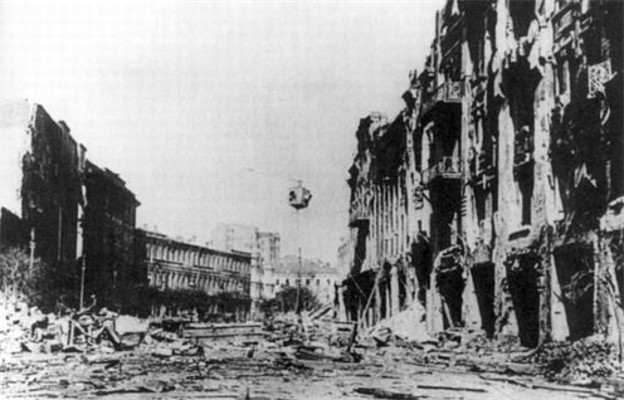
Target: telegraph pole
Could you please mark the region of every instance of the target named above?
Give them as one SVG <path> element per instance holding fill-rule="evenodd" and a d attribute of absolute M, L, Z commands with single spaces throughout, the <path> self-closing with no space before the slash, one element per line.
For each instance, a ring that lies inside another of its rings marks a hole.
<path fill-rule="evenodd" d="M 301 208 L 296 208 L 296 229 L 297 253 L 297 263 L 298 261 L 297 270 L 297 280 L 296 303 L 296 313 L 299 314 L 301 310 L 300 309 L 300 302 L 301 294 L 300 296 L 301 286 L 302 260 L 301 235 L 301 229 L 300 212 Z"/>
<path fill-rule="evenodd" d="M 307 208 L 310 200 L 312 197 L 311 192 L 303 186 L 302 181 L 298 180 L 298 185 L 289 190 L 289 205 L 296 210 L 296 232 L 298 252 L 298 263 L 297 282 L 296 303 L 295 305 L 297 314 L 301 312 L 300 299 L 301 284 L 302 262 L 301 234 L 300 229 L 300 212 L 303 208 Z"/>

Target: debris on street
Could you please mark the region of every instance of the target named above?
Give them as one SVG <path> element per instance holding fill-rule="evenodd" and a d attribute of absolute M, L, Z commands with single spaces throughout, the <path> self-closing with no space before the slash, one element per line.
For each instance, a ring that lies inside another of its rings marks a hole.
<path fill-rule="evenodd" d="M 624 393 L 624 387 L 615 383 L 620 376 L 612 363 L 600 368 L 596 362 L 608 359 L 609 348 L 598 342 L 576 343 L 566 347 L 546 347 L 530 354 L 497 350 L 494 344 L 477 336 L 462 339 L 451 331 L 435 340 L 430 338 L 422 342 L 404 339 L 386 326 L 358 336 L 354 325 L 325 318 L 313 318 L 305 311 L 300 317 L 293 313 L 275 316 L 260 323 L 213 324 L 184 322 L 172 324 L 162 320 L 150 322 L 123 315 L 112 315 L 106 310 L 81 314 L 92 318 L 87 325 L 75 326 L 67 343 L 67 320 L 50 315 L 46 326 L 37 310 L 30 310 L 16 303 L 13 311 L 4 317 L 1 345 L 2 359 L 0 368 L 2 390 L 12 396 L 81 398 L 95 396 L 166 393 L 199 394 L 204 398 L 258 399 L 279 397 L 286 398 L 339 396 L 345 398 L 426 399 L 445 393 L 457 392 L 496 398 L 499 384 L 505 391 L 556 392 L 599 398 L 613 398 Z M 561 376 L 574 369 L 593 379 L 592 383 L 567 381 L 577 386 L 562 385 Z M 586 368 L 565 362 L 576 352 L 595 355 L 595 362 Z M 534 366 L 535 361 L 551 373 L 552 383 L 540 377 L 542 370 Z M 565 367 L 555 374 L 555 360 L 564 360 Z M 439 381 L 441 375 L 451 375 L 453 380 Z M 99 321 L 102 317 L 112 319 L 109 326 Z M 72 317 L 72 324 L 80 323 L 81 319 Z M 112 330 L 96 334 L 105 326 Z M 325 382 L 321 390 L 314 382 Z"/>

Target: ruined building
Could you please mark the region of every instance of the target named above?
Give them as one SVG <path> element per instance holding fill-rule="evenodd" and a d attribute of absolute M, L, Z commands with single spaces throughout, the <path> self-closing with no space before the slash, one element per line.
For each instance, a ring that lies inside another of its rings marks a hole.
<path fill-rule="evenodd" d="M 9 246 L 27 248 L 54 273 L 47 273 L 45 293 L 49 295 L 44 301 L 51 306 L 59 294 L 72 290 L 77 299 L 78 292 L 81 250 L 78 246 L 79 211 L 84 205 L 81 187 L 81 178 L 84 171 L 84 159 L 85 149 L 73 139 L 66 124 L 54 121 L 42 106 L 25 101 L 3 103 L 1 109 L 0 127 L 2 174 L 1 184 L 2 218 L 0 225 L 2 247 Z"/>
<path fill-rule="evenodd" d="M 471 1 L 449 0 L 436 17 L 436 35 L 422 73 L 411 73 L 410 88 L 403 96 L 405 107 L 392 122 L 376 113 L 362 119 L 356 133 L 358 148 L 348 179 L 351 192 L 349 223 L 354 252 L 349 275 L 341 288 L 348 318 L 370 326 L 412 305 L 419 309 L 429 334 L 456 327 L 481 332 L 491 338 L 512 337 L 529 347 L 548 340 L 577 339 L 597 332 L 613 340 L 624 327 L 622 304 L 624 277 L 624 142 L 622 120 L 622 2 L 593 0 Z"/>
<path fill-rule="evenodd" d="M 118 176 L 86 160 L 86 149 L 71 136 L 69 127 L 63 121 L 55 122 L 42 106 L 25 100 L 3 103 L 0 112 L 1 194 L 2 218 L 0 222 L 0 247 L 19 247 L 30 250 L 33 257 L 39 258 L 45 267 L 43 307 L 51 310 L 59 300 L 70 307 L 79 307 L 81 296 L 97 295 L 99 305 L 126 311 L 137 311 L 136 292 L 146 280 L 139 271 L 134 254 L 135 213 L 139 203 Z M 83 275 L 85 286 L 81 292 Z"/>
<path fill-rule="evenodd" d="M 100 302 L 121 312 L 131 312 L 140 308 L 142 312 L 147 311 L 144 307 L 147 283 L 147 270 L 136 252 L 137 245 L 135 241 L 136 209 L 140 204 L 133 193 L 127 188 L 125 183 L 118 175 L 107 169 L 102 169 L 87 160 L 84 177 L 86 206 L 82 226 L 85 254 L 85 262 L 88 269 L 85 274 L 85 293 L 96 295 Z"/>

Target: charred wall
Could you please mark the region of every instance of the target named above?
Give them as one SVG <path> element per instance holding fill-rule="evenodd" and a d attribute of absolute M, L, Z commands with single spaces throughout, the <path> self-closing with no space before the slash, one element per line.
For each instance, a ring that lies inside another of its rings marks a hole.
<path fill-rule="evenodd" d="M 147 275 L 135 255 L 135 239 L 136 209 L 139 204 L 132 192 L 125 187 L 125 183 L 115 174 L 108 170 L 104 170 L 88 161 L 85 174 L 86 202 L 84 221 L 83 225 L 86 268 L 85 280 L 87 293 L 96 295 L 100 304 L 124 312 L 134 312 L 133 308 L 145 302 L 137 296 L 147 287 Z"/>
<path fill-rule="evenodd" d="M 30 133 L 30 149 L 24 154 L 21 162 L 23 175 L 20 189 L 22 204 L 22 220 L 35 244 L 35 253 L 50 270 L 50 279 L 46 280 L 48 286 L 45 291 L 49 296 L 44 302 L 44 307 L 51 307 L 62 293 L 71 300 L 76 298 L 79 281 L 77 255 L 77 242 L 78 208 L 82 202 L 81 185 L 82 164 L 84 149 L 69 135 L 69 128 L 62 122 L 58 123 L 53 120 L 43 107 L 35 104 L 29 129 Z"/>

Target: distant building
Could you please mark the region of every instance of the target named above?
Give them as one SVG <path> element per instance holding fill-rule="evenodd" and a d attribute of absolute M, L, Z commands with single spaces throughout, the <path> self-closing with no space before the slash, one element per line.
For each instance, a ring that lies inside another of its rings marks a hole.
<path fill-rule="evenodd" d="M 269 232 L 258 232 L 258 246 L 260 257 L 260 261 L 263 263 L 274 263 L 278 261 L 280 257 L 280 253 L 281 241 L 279 233 Z"/>
<path fill-rule="evenodd" d="M 274 270 L 281 257 L 281 239 L 279 233 L 271 232 L 259 232 L 258 237 L 259 258 L 258 263 L 259 268 L 261 271 L 259 278 L 260 286 L 259 284 L 260 296 L 262 298 L 272 298 L 275 293 L 275 287 L 273 277 Z"/>
<path fill-rule="evenodd" d="M 353 244 L 353 240 L 351 236 L 345 236 L 340 238 L 340 244 L 337 251 L 337 266 L 336 268 L 341 277 L 346 277 L 350 271 L 351 265 L 353 261 L 353 252 L 354 248 Z"/>
<path fill-rule="evenodd" d="M 273 277 L 276 293 L 287 287 L 297 287 L 299 281 L 301 282 L 301 286 L 309 289 L 317 298 L 320 303 L 333 303 L 335 298 L 336 283 L 339 282 L 340 278 L 337 270 L 319 260 L 304 259 L 300 269 L 298 257 L 290 255 L 282 258 L 276 266 L 273 272 Z"/>
<path fill-rule="evenodd" d="M 236 298 L 238 303 L 244 305 L 235 311 L 243 316 L 249 312 L 250 300 L 250 279 L 252 260 L 252 256 L 248 253 L 232 251 L 228 252 L 173 239 L 163 234 L 138 229 L 137 234 L 141 239 L 150 287 L 161 291 L 178 289 L 199 290 L 215 298 L 213 304 L 207 305 L 213 308 L 214 313 L 224 312 L 223 305 L 217 302 L 216 296 L 222 293 L 227 292 Z M 160 304 L 151 303 L 153 314 Z"/>
<path fill-rule="evenodd" d="M 211 231 L 211 245 L 216 249 L 227 251 L 235 250 L 255 254 L 258 250 L 258 239 L 259 231 L 257 227 L 240 224 L 230 224 L 220 223 Z"/>
<path fill-rule="evenodd" d="M 220 223 L 213 230 L 211 236 L 212 237 L 211 246 L 217 249 L 228 251 L 243 251 L 249 253 L 256 258 L 251 267 L 251 283 L 250 294 L 255 307 L 263 298 L 270 298 L 274 296 L 275 290 L 272 277 L 272 273 L 280 257 L 280 245 L 281 241 L 279 233 L 271 232 L 261 232 L 257 227 L 240 224 L 232 224 Z"/>

